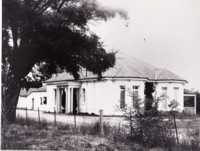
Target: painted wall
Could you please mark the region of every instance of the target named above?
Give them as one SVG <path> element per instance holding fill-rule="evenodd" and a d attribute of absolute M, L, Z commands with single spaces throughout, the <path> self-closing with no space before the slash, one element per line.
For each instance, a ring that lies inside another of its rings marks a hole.
<path fill-rule="evenodd" d="M 47 94 L 46 92 L 32 92 L 29 96 L 25 97 L 19 97 L 18 103 L 17 107 L 20 108 L 26 108 L 26 106 L 28 110 L 29 109 L 37 110 L 38 108 L 38 106 L 40 110 L 47 111 L 49 110 L 49 108 L 48 104 L 50 103 L 48 99 Z M 42 97 L 42 102 L 44 101 L 44 97 L 47 97 L 47 104 L 43 104 L 43 102 L 41 105 L 41 99 Z"/>
<path fill-rule="evenodd" d="M 48 105 L 48 110 L 53 112 L 55 107 L 56 107 L 56 99 L 55 101 L 56 96 L 55 92 L 57 88 L 57 86 L 55 85 L 47 85 L 46 87 L 47 91 Z"/>
<path fill-rule="evenodd" d="M 184 95 L 183 97 L 184 91 L 183 93 L 184 87 L 183 83 L 175 83 L 163 82 L 159 82 L 156 87 L 156 91 L 154 95 L 157 97 L 155 98 L 160 98 L 159 101 L 158 109 L 164 111 L 169 111 L 170 109 L 170 107 L 168 106 L 171 102 L 172 100 L 177 98 L 177 102 L 179 103 L 178 108 L 177 106 L 178 111 L 183 111 L 184 107 L 183 105 L 183 101 Z M 163 88 L 166 88 L 166 96 L 168 97 L 161 97 L 163 94 Z M 175 93 L 177 92 L 177 97 Z"/>
<path fill-rule="evenodd" d="M 23 97 L 19 96 L 17 107 L 20 108 L 26 108 L 27 107 L 29 109 L 33 108 L 31 107 L 32 105 L 31 106 L 32 102 L 28 101 L 28 98 L 27 100 L 28 97 Z"/>
<path fill-rule="evenodd" d="M 125 101 L 126 105 L 131 103 L 131 99 L 130 95 L 129 90 L 132 90 L 133 86 L 139 86 L 139 95 L 143 100 L 144 98 L 144 81 L 136 81 L 120 80 L 111 81 L 113 80 L 107 80 L 105 81 L 100 81 L 84 82 L 82 83 L 80 91 L 85 88 L 85 102 L 83 95 L 81 95 L 80 100 L 80 110 L 81 112 L 85 112 L 99 114 L 99 109 L 103 109 L 105 115 L 116 115 L 123 114 L 119 111 L 120 101 L 120 86 L 125 86 Z"/>
<path fill-rule="evenodd" d="M 125 79 L 111 80 L 113 79 L 108 79 L 103 81 L 71 82 L 67 82 L 60 84 L 47 85 L 47 92 L 33 92 L 27 97 L 20 97 L 18 105 L 19 108 L 23 108 L 27 107 L 28 109 L 32 109 L 32 100 L 34 97 L 34 109 L 40 108 L 40 110 L 50 111 L 53 112 L 55 108 L 58 113 L 60 110 L 60 104 L 59 99 L 60 101 L 59 90 L 60 88 L 64 88 L 66 93 L 66 113 L 72 112 L 72 102 L 69 100 L 73 100 L 71 90 L 74 88 L 79 88 L 79 112 L 83 112 L 99 114 L 99 109 L 103 109 L 105 115 L 119 115 L 123 113 L 119 110 L 120 102 L 120 90 L 121 92 L 120 86 L 125 86 L 125 104 L 130 105 L 132 101 L 129 90 L 133 91 L 133 86 L 139 86 L 138 92 L 140 97 L 143 101 L 144 97 L 144 93 L 145 81 L 141 80 L 134 79 L 130 80 Z M 165 100 L 160 99 L 159 104 L 159 110 L 166 111 L 171 110 L 168 106 L 174 98 L 174 88 L 179 89 L 176 97 L 179 104 L 178 108 L 180 112 L 184 109 L 183 104 L 183 89 L 184 85 L 181 83 L 159 82 L 156 86 L 156 93 L 153 94 L 157 98 L 161 97 L 163 92 L 162 88 L 166 88 L 167 99 Z M 47 105 L 41 105 L 41 97 L 47 97 Z"/>

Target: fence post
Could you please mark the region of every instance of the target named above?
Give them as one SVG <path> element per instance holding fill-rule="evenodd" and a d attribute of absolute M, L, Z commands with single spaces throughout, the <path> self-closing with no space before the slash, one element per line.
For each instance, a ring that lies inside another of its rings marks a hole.
<path fill-rule="evenodd" d="M 27 121 L 27 106 L 25 110 L 26 112 L 26 123 Z"/>
<path fill-rule="evenodd" d="M 40 111 L 38 106 L 38 119 L 40 125 Z"/>
<path fill-rule="evenodd" d="M 132 116 L 130 111 L 130 135 L 132 138 Z"/>
<path fill-rule="evenodd" d="M 74 114 L 74 123 L 76 129 L 76 114 Z"/>
<path fill-rule="evenodd" d="M 54 121 L 56 127 L 56 111 L 54 107 Z"/>
<path fill-rule="evenodd" d="M 176 123 L 175 114 L 173 114 L 174 121 L 175 129 L 176 133 L 177 143 L 179 143 L 178 135 Z"/>
<path fill-rule="evenodd" d="M 100 110 L 100 136 L 103 136 L 104 135 L 103 122 L 103 110 Z"/>

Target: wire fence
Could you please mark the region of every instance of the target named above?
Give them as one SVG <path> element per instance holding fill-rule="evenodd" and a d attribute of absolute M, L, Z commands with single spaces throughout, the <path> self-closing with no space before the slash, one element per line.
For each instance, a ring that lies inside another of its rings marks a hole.
<path fill-rule="evenodd" d="M 27 122 L 28 119 L 32 119 L 39 122 L 40 123 L 43 121 L 56 125 L 59 123 L 64 124 L 74 124 L 75 128 L 78 124 L 79 125 L 89 124 L 101 121 L 100 118 L 101 117 L 103 118 L 103 122 L 108 123 L 113 126 L 120 125 L 125 125 L 126 123 L 126 121 L 124 121 L 124 117 L 120 116 L 107 116 L 103 115 L 105 111 L 103 109 L 102 112 L 102 116 L 100 113 L 100 109 L 98 115 L 96 114 L 91 114 L 87 115 L 83 114 L 78 115 L 80 114 L 75 115 L 71 114 L 57 113 L 55 108 L 54 107 L 54 112 L 45 112 L 40 110 L 40 108 L 39 108 L 36 110 L 31 110 L 26 108 L 24 109 L 17 109 L 17 116 L 20 117 L 25 118 Z"/>

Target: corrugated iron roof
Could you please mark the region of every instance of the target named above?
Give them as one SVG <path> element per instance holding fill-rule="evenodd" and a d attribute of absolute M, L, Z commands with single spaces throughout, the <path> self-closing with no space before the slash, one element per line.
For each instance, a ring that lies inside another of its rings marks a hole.
<path fill-rule="evenodd" d="M 175 80 L 186 81 L 184 79 L 170 71 L 164 68 L 165 69 L 156 69 L 155 74 L 155 80 Z"/>
<path fill-rule="evenodd" d="M 184 94 L 194 94 L 196 93 L 192 91 L 187 89 L 184 89 Z"/>
<path fill-rule="evenodd" d="M 114 67 L 109 69 L 101 75 L 104 77 L 108 77 L 115 78 L 119 77 L 124 78 L 128 77 L 137 78 L 143 78 L 153 80 L 170 80 L 187 81 L 177 75 L 166 69 L 159 69 L 134 57 L 131 56 L 123 53 L 118 53 L 117 56 L 116 63 Z M 74 80 L 73 76 L 68 73 L 64 72 L 46 81 L 48 83 L 50 82 Z M 86 77 L 86 72 L 84 69 L 81 73 L 80 71 L 80 79 L 86 79 L 93 78 L 97 78 L 98 76 L 91 73 L 92 72 L 87 72 L 87 76 Z"/>
<path fill-rule="evenodd" d="M 31 88 L 27 90 L 25 89 L 21 89 L 20 94 L 21 97 L 26 97 L 32 93 L 33 92 L 46 92 L 46 85 L 43 86 L 39 88 Z"/>

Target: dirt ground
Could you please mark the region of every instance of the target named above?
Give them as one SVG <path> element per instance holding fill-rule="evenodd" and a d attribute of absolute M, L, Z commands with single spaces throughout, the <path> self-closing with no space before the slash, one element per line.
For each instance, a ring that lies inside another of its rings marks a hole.
<path fill-rule="evenodd" d="M 56 116 L 57 122 L 57 127 L 54 126 L 54 115 L 50 113 L 40 113 L 41 120 L 41 124 L 38 124 L 38 111 L 28 111 L 28 118 L 35 120 L 30 123 L 24 122 L 26 124 L 21 124 L 17 123 L 8 125 L 1 129 L 5 132 L 2 138 L 3 149 L 22 150 L 22 149 L 27 150 L 79 150 L 102 151 L 106 150 L 113 151 L 124 151 L 128 150 L 139 151 L 146 151 L 151 149 L 146 149 L 137 144 L 128 143 L 118 140 L 114 142 L 114 137 L 102 137 L 94 135 L 90 135 L 82 133 L 78 133 L 72 128 L 66 127 L 70 125 L 74 128 L 74 116 L 70 115 L 59 114 Z M 200 128 L 200 117 L 195 118 L 179 119 L 176 120 L 178 129 L 179 136 L 179 140 L 189 138 L 188 132 L 194 137 L 195 132 L 190 132 L 196 129 L 196 130 Z M 77 116 L 77 125 L 81 125 L 93 123 L 99 119 L 99 117 L 89 116 Z M 109 122 L 111 126 L 118 125 L 123 125 L 125 122 L 122 117 L 104 117 L 104 121 Z M 26 113 L 25 110 L 17 110 L 17 115 L 21 117 L 26 117 Z M 150 151 L 162 151 L 162 148 L 154 148 Z M 44 118 L 47 123 L 43 122 Z M 200 137 L 199 133 L 197 136 Z"/>
<path fill-rule="evenodd" d="M 95 122 L 99 120 L 99 117 L 97 116 L 87 116 L 77 115 L 76 118 L 76 123 L 77 125 L 90 124 Z M 74 116 L 72 115 L 60 114 L 56 114 L 56 121 L 65 124 L 74 124 Z M 108 122 L 109 124 L 113 126 L 120 125 L 125 125 L 126 123 L 126 121 L 122 120 L 125 118 L 121 117 L 105 117 L 103 118 L 104 122 Z M 48 122 L 54 123 L 54 115 L 55 114 L 51 113 L 40 112 L 40 119 L 42 120 L 46 120 Z M 28 110 L 27 113 L 28 118 L 34 119 L 34 120 L 38 121 L 38 111 Z M 21 109 L 17 109 L 17 116 L 26 118 L 26 111 Z"/>
<path fill-rule="evenodd" d="M 195 118 L 176 118 L 177 127 L 183 129 L 181 128 L 196 127 L 200 127 L 200 116 L 196 116 Z M 100 120 L 98 116 L 87 116 L 77 115 L 76 118 L 76 123 L 77 125 L 90 124 Z M 123 117 L 109 117 L 105 116 L 103 119 L 103 121 L 108 123 L 112 126 L 122 126 L 127 124 L 127 122 L 126 120 L 125 122 Z M 74 124 L 74 116 L 72 115 L 60 114 L 56 114 L 56 120 L 58 123 L 69 124 Z M 55 114 L 51 113 L 40 112 L 40 119 L 52 123 L 54 123 L 55 119 L 54 120 L 54 115 Z M 27 113 L 28 118 L 38 121 L 38 111 L 28 110 Z M 17 109 L 17 116 L 21 117 L 26 118 L 26 111 L 21 109 Z M 166 120 L 173 120 L 172 116 L 168 118 L 164 119 Z"/>

